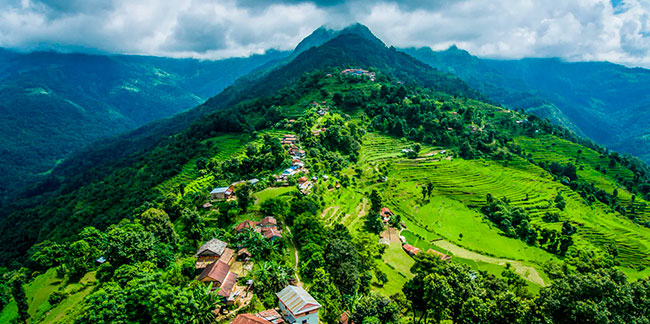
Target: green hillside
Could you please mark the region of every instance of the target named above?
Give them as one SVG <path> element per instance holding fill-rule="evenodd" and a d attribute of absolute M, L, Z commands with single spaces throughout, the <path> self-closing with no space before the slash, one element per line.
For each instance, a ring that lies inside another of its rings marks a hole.
<path fill-rule="evenodd" d="M 241 76 L 270 61 L 285 57 L 289 53 L 272 51 L 264 55 L 215 61 L 203 61 L 187 59 L 174 59 L 140 56 L 64 54 L 49 52 L 19 53 L 0 49 L 0 138 L 0 204 L 9 194 L 14 194 L 24 187 L 44 178 L 63 160 L 78 150 L 98 140 L 113 137 L 158 119 L 171 116 L 194 107 L 220 92 Z"/>
<path fill-rule="evenodd" d="M 474 88 L 489 96 L 493 101 L 501 103 L 512 109 L 522 109 L 550 120 L 615 151 L 630 154 L 649 162 L 646 123 L 649 98 L 646 90 L 650 84 L 650 73 L 646 69 L 626 67 L 606 62 L 564 62 L 558 59 L 493 60 L 478 58 L 454 46 L 444 51 L 433 51 L 429 48 L 407 48 L 405 52 L 442 71 L 450 72 L 464 80 Z"/>
<path fill-rule="evenodd" d="M 152 147 L 60 180 L 60 187 L 34 201 L 18 201 L 9 207 L 0 228 L 0 320 L 7 321 L 29 317 L 31 323 L 230 323 L 237 314 L 254 313 L 278 307 L 277 292 L 290 284 L 302 286 L 323 306 L 317 312 L 322 323 L 337 323 L 344 312 L 356 323 L 641 323 L 649 321 L 650 226 L 647 205 L 650 187 L 646 164 L 608 151 L 545 119 L 488 103 L 454 77 L 426 68 L 360 33 L 343 33 L 320 46 L 306 50 L 287 65 L 265 73 L 257 82 L 276 82 L 267 89 L 245 92 L 241 84 L 196 110 L 212 111 Z M 226 243 L 240 259 L 229 263 L 227 272 L 239 274 L 228 303 L 197 280 L 196 253 L 200 245 L 215 238 Z M 245 99 L 212 107 L 218 98 Z M 337 62 L 337 54 L 353 48 Z M 364 57 L 370 48 L 379 55 Z M 367 67 L 354 73 L 344 69 Z M 226 187 L 210 195 L 212 188 Z"/>

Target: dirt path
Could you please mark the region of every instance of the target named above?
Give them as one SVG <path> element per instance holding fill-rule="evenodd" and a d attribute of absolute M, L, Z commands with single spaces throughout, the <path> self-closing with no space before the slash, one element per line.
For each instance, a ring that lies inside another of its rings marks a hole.
<path fill-rule="evenodd" d="M 296 284 L 302 288 L 303 284 L 299 276 L 299 272 L 298 268 L 299 262 L 299 257 L 298 250 L 291 234 L 291 229 L 287 226 L 285 226 L 285 228 L 292 238 L 291 243 L 294 249 L 295 264 L 294 265 L 294 273 L 296 280 Z"/>
<path fill-rule="evenodd" d="M 523 264 L 523 262 L 506 259 L 497 258 L 483 255 L 463 248 L 445 240 L 443 240 L 434 242 L 435 245 L 447 250 L 451 252 L 455 256 L 462 258 L 467 259 L 504 266 L 509 263 L 516 272 L 524 278 L 540 286 L 546 286 L 546 284 L 535 268 Z"/>
<path fill-rule="evenodd" d="M 401 242 L 399 238 L 399 234 L 397 229 L 393 227 L 389 227 L 380 235 L 382 238 L 386 238 L 388 239 L 390 243 L 396 243 L 401 244 Z"/>
<path fill-rule="evenodd" d="M 321 215 L 321 219 L 325 220 L 325 218 L 329 213 L 329 215 L 328 219 L 334 217 L 338 211 L 339 210 L 339 206 L 335 205 L 336 206 L 332 206 L 328 207 L 322 211 Z"/>

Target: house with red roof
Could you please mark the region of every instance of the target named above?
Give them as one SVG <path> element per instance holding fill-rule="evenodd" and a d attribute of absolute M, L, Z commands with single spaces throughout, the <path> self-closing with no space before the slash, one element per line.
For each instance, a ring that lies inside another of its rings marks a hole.
<path fill-rule="evenodd" d="M 269 321 L 252 314 L 240 314 L 230 323 L 233 324 L 273 324 L 273 323 Z"/>
<path fill-rule="evenodd" d="M 250 220 L 247 220 L 242 222 L 235 227 L 235 231 L 238 233 L 243 232 L 245 229 L 250 228 L 254 229 L 255 228 L 258 226 L 258 223 Z"/>
<path fill-rule="evenodd" d="M 260 312 L 256 314 L 241 314 L 236 317 L 234 321 L 231 322 L 231 324 L 277 324 L 284 323 L 282 316 L 275 309 L 271 309 Z"/>
<path fill-rule="evenodd" d="M 418 254 L 420 251 L 419 249 L 407 243 L 407 244 L 402 245 L 402 247 L 410 256 L 414 256 Z"/>
<path fill-rule="evenodd" d="M 434 250 L 430 248 L 427 252 L 428 253 L 434 254 L 436 256 L 440 258 L 440 260 L 445 261 L 446 261 L 450 260 L 451 256 L 445 254 L 436 250 Z"/>

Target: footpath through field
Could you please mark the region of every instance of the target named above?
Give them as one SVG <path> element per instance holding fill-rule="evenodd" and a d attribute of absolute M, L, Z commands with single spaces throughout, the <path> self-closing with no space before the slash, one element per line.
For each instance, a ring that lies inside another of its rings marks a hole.
<path fill-rule="evenodd" d="M 483 255 L 463 248 L 445 240 L 441 240 L 433 243 L 437 246 L 450 251 L 453 255 L 461 258 L 504 266 L 509 263 L 517 274 L 521 275 L 523 278 L 541 286 L 546 286 L 546 284 L 535 268 L 523 264 L 522 262 L 513 260 L 497 258 Z"/>

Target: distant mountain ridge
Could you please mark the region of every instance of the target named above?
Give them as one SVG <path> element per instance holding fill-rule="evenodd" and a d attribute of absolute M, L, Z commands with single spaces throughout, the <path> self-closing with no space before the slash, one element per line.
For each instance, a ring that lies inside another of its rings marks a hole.
<path fill-rule="evenodd" d="M 28 189 L 26 196 L 30 196 L 59 188 L 61 180 L 90 170 L 84 181 L 103 177 L 103 166 L 120 160 L 140 151 L 145 151 L 164 140 L 171 135 L 191 126 L 197 119 L 244 100 L 268 95 L 297 80 L 304 72 L 331 67 L 375 67 L 383 70 L 404 82 L 416 82 L 426 86 L 453 94 L 477 98 L 481 95 L 458 78 L 450 74 L 436 70 L 406 54 L 387 47 L 364 26 L 358 24 L 337 32 L 334 37 L 318 47 L 312 46 L 300 53 L 292 61 L 285 63 L 281 62 L 275 63 L 263 70 L 257 70 L 241 78 L 218 94 L 197 107 L 168 118 L 158 120 L 118 137 L 101 141 L 76 153 L 52 171 L 52 176 L 39 186 Z M 79 183 L 71 186 L 76 187 L 83 184 Z M 307 40 L 313 44 L 319 43 Z"/>
<path fill-rule="evenodd" d="M 650 120 L 650 69 L 630 68 L 607 62 L 565 62 L 559 59 L 542 59 L 496 60 L 478 58 L 454 46 L 444 51 L 434 51 L 429 48 L 408 48 L 403 51 L 432 66 L 458 76 L 472 86 L 494 100 L 512 108 L 521 108 L 546 118 L 575 132 L 619 152 L 631 154 L 650 162 L 650 140 L 646 126 Z"/>
<path fill-rule="evenodd" d="M 0 48 L 0 139 L 0 197 L 32 181 L 48 171 L 71 153 L 99 139 L 111 137 L 158 119 L 170 116 L 196 106 L 220 91 L 242 75 L 271 60 L 286 57 L 287 52 L 271 51 L 264 55 L 215 61 L 202 61 L 191 59 L 174 59 L 144 56 L 68 54 L 49 52 L 20 53 Z"/>

